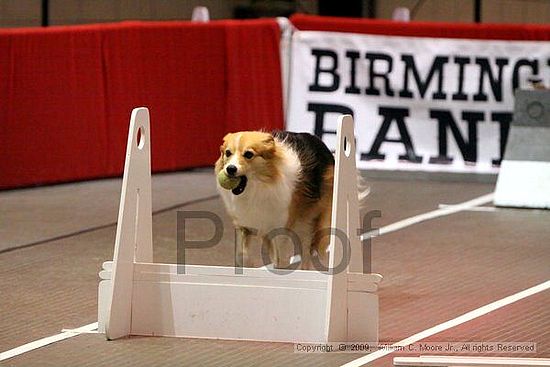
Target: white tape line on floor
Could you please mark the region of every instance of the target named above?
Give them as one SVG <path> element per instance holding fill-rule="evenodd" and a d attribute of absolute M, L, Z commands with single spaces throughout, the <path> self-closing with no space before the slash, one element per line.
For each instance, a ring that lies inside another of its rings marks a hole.
<path fill-rule="evenodd" d="M 363 240 L 373 237 L 379 236 L 399 230 L 417 223 L 452 214 L 486 204 L 493 201 L 494 193 L 490 193 L 474 199 L 461 203 L 441 208 L 425 213 L 408 218 L 370 232 L 365 233 L 360 237 Z"/>
<path fill-rule="evenodd" d="M 487 206 L 476 206 L 478 207 L 474 207 L 463 210 L 463 211 L 482 212 L 494 212 L 504 210 L 499 208 Z M 439 204 L 438 208 L 444 208 L 454 206 L 453 204 Z"/>
<path fill-rule="evenodd" d="M 394 347 L 404 347 L 433 335 L 449 329 L 479 317 L 523 299 L 536 294 L 550 289 L 550 280 L 496 301 L 468 312 L 462 315 L 413 335 L 392 345 Z M 392 348 L 382 349 L 342 365 L 341 367 L 359 367 L 390 354 L 393 352 Z"/>
<path fill-rule="evenodd" d="M 4 352 L 0 353 L 0 361 L 8 359 L 24 353 L 37 349 L 50 344 L 66 339 L 79 335 L 83 333 L 87 333 L 97 329 L 99 323 L 95 322 L 75 329 L 68 330 L 58 334 L 40 339 L 20 346 Z"/>

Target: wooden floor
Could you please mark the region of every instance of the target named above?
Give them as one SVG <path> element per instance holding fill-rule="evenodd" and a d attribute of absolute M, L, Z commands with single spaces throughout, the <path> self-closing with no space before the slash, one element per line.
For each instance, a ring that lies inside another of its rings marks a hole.
<path fill-rule="evenodd" d="M 465 211 L 417 224 L 373 239 L 373 270 L 384 275 L 380 290 L 380 337 L 383 342 L 396 342 L 467 312 L 546 281 L 550 280 L 550 211 L 509 209 L 498 209 L 494 211 Z M 0 352 L 58 333 L 65 328 L 74 328 L 97 321 L 97 274 L 103 261 L 112 259 L 120 180 L 111 179 L 82 183 L 0 192 Z M 0 362 L 1 366 L 131 366 L 337 366 L 358 358 L 363 354 L 294 354 L 292 344 L 279 344 L 188 339 L 134 337 L 108 343 L 100 334 L 83 334 Z M 209 210 L 222 217 L 226 229 L 221 243 L 214 248 L 189 250 L 186 257 L 191 264 L 231 265 L 234 233 L 220 201 L 216 195 L 213 176 L 209 169 L 182 173 L 158 175 L 153 178 L 153 229 L 155 262 L 176 262 L 176 245 L 175 230 L 177 210 Z M 550 291 L 545 291 L 429 337 L 425 341 L 536 342 L 536 353 L 503 355 L 513 357 L 550 357 Z M 381 211 L 382 217 L 374 223 L 381 226 L 437 209 L 439 204 L 455 204 L 475 198 L 494 191 L 494 183 L 447 182 L 386 177 L 371 180 L 372 192 L 369 199 L 369 209 Z M 209 236 L 211 228 L 198 222 L 189 231 L 190 238 L 204 238 Z M 393 357 L 401 354 L 393 353 L 369 363 L 374 366 L 391 366 Z"/>

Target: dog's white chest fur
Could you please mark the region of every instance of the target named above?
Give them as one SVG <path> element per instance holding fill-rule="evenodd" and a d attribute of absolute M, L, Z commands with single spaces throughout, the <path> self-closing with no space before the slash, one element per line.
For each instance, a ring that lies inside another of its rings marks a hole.
<path fill-rule="evenodd" d="M 279 228 L 284 228 L 287 223 L 289 215 L 289 209 L 297 180 L 300 170 L 300 162 L 294 151 L 285 147 L 284 158 L 280 168 L 281 176 L 274 182 L 262 182 L 252 177 L 249 178 L 245 191 L 239 195 L 232 194 L 231 191 L 223 189 L 218 185 L 218 189 L 223 199 L 227 210 L 235 219 L 237 225 L 258 231 L 257 235 L 261 236 L 266 234 L 270 231 Z"/>

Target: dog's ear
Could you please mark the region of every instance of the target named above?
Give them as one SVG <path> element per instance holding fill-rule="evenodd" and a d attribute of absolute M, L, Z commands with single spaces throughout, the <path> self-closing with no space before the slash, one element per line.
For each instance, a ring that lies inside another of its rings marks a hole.
<path fill-rule="evenodd" d="M 265 159 L 269 159 L 273 157 L 275 153 L 276 149 L 275 142 L 273 136 L 270 134 L 266 134 L 266 137 L 262 140 L 257 149 L 257 153 Z"/>

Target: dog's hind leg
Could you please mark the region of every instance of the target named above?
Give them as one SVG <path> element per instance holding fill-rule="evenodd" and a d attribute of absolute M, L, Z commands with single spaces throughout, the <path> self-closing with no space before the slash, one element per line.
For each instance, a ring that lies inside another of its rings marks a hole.
<path fill-rule="evenodd" d="M 327 249 L 330 242 L 331 210 L 329 209 L 321 212 L 314 222 L 313 231 L 314 234 L 311 243 L 311 248 L 310 253 L 312 257 L 317 257 L 315 262 L 319 271 L 324 270 L 328 266 L 327 259 Z"/>
<path fill-rule="evenodd" d="M 294 239 L 297 243 L 294 243 L 294 254 L 298 253 L 301 257 L 301 269 L 305 270 L 309 270 L 313 269 L 311 262 L 311 245 L 313 237 L 313 229 L 314 227 L 309 220 L 301 220 L 296 223 L 293 229 L 294 234 L 296 235 Z"/>

